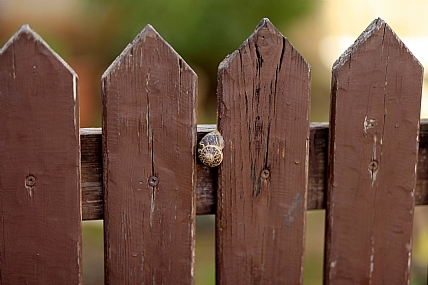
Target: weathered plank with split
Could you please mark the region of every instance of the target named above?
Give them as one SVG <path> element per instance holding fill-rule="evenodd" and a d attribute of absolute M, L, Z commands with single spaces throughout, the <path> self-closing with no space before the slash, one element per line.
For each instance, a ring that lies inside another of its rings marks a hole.
<path fill-rule="evenodd" d="M 327 216 L 326 235 L 325 284 L 409 284 L 410 266 L 414 201 L 414 191 L 416 184 L 416 171 L 418 148 L 418 139 L 423 70 L 420 64 L 407 49 L 401 41 L 384 21 L 377 19 L 366 29 L 353 45 L 336 62 L 333 67 L 331 120 L 329 154 L 330 166 L 327 193 Z"/>
<path fill-rule="evenodd" d="M 216 270 L 218 284 L 302 284 L 303 276 L 306 206 L 308 175 L 309 111 L 310 71 L 309 66 L 291 44 L 267 19 L 263 19 L 257 27 L 255 32 L 245 41 L 241 47 L 222 62 L 219 67 L 218 108 L 218 126 L 225 139 L 224 162 L 219 166 L 216 217 Z"/>
<path fill-rule="evenodd" d="M 195 151 L 197 138 L 196 119 L 197 76 L 183 60 L 160 36 L 149 24 L 112 64 L 103 76 L 103 141 L 104 169 L 103 173 L 105 194 L 104 200 L 106 284 L 177 284 L 192 284 L 194 268 L 196 164 Z"/>
<path fill-rule="evenodd" d="M 77 76 L 71 68 L 54 53 L 39 36 L 27 26 L 23 26 L 3 48 L 0 52 L 0 226 L 0 284 L 80 284 L 82 280 L 81 269 L 81 216 L 79 110 L 77 87 Z"/>

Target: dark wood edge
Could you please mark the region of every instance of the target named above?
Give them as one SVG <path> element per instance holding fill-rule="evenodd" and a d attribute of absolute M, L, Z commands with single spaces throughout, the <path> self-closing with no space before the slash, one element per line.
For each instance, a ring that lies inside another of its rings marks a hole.
<path fill-rule="evenodd" d="M 81 138 L 81 147 L 82 179 L 81 183 L 82 191 L 82 212 L 83 220 L 92 220 L 103 219 L 102 167 L 102 146 L 101 128 L 83 128 L 80 130 Z M 325 201 L 327 158 L 328 134 L 328 123 L 311 123 L 309 170 L 309 182 L 307 208 L 308 210 L 321 209 L 325 209 Z M 215 214 L 215 200 L 216 170 L 205 166 L 198 162 L 197 167 L 197 185 L 196 202 L 198 215 L 211 214 Z M 416 185 L 415 194 L 415 201 L 416 205 L 428 205 L 428 119 L 421 120 L 420 131 L 420 138 Z M 216 125 L 198 125 L 198 139 L 208 132 L 216 129 Z"/>

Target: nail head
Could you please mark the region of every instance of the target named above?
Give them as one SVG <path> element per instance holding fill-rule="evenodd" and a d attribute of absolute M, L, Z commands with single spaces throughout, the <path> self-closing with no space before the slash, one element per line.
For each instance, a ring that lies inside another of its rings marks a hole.
<path fill-rule="evenodd" d="M 33 175 L 29 175 L 26 177 L 25 184 L 28 187 L 34 187 L 34 186 L 36 183 L 36 179 Z"/>
<path fill-rule="evenodd" d="M 374 171 L 376 171 L 378 168 L 378 162 L 376 160 L 372 160 L 369 164 L 369 170 Z"/>
<path fill-rule="evenodd" d="M 157 186 L 159 182 L 158 178 L 155 176 L 151 176 L 148 181 L 148 184 L 153 187 Z"/>
<path fill-rule="evenodd" d="M 261 174 L 261 178 L 264 179 L 268 179 L 270 175 L 270 171 L 267 169 L 263 169 L 265 170 L 262 170 Z"/>

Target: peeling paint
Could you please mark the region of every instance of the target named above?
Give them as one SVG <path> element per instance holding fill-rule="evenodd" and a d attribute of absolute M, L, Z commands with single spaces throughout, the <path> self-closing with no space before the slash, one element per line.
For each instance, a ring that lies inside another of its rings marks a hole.
<path fill-rule="evenodd" d="M 330 262 L 329 278 L 331 281 L 335 276 L 336 274 L 336 270 L 337 260 Z"/>
<path fill-rule="evenodd" d="M 15 54 L 14 45 L 12 45 L 12 70 L 13 77 L 15 80 L 16 76 L 15 61 Z"/>
<path fill-rule="evenodd" d="M 286 228 L 289 228 L 294 221 L 295 216 L 297 211 L 303 203 L 301 194 L 297 192 L 293 198 L 291 205 L 289 208 L 287 212 L 282 218 L 286 220 L 285 225 Z"/>
<path fill-rule="evenodd" d="M 369 284 L 372 284 L 372 276 L 374 269 L 374 256 L 375 252 L 374 247 L 374 239 L 375 238 L 371 237 L 371 246 L 370 263 L 369 280 Z"/>
<path fill-rule="evenodd" d="M 151 203 L 149 219 L 150 227 L 152 227 L 153 215 L 155 207 L 156 198 L 155 187 L 151 187 L 153 188 L 151 194 Z"/>
<path fill-rule="evenodd" d="M 375 127 L 376 123 L 376 120 L 371 118 L 369 118 L 366 116 L 365 115 L 363 128 L 365 133 L 367 134 L 367 130 Z"/>

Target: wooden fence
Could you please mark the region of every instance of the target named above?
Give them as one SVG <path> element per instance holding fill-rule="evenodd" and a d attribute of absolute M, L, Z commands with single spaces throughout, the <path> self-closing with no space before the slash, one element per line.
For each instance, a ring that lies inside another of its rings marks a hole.
<path fill-rule="evenodd" d="M 102 77 L 103 129 L 79 129 L 78 76 L 27 26 L 22 27 L 0 52 L 0 284 L 78 284 L 82 282 L 81 220 L 104 219 L 106 284 L 193 284 L 194 275 L 195 243 L 195 218 L 197 214 L 216 214 L 216 272 L 218 284 L 303 284 L 303 275 L 306 210 L 327 208 L 324 280 L 325 284 L 409 284 L 414 205 L 428 205 L 428 121 L 419 122 L 423 67 L 382 19 L 376 19 L 332 66 L 331 123 L 309 124 L 310 67 L 292 45 L 267 19 L 263 19 L 249 38 L 220 64 L 218 79 L 218 125 L 197 125 L 197 75 L 149 24 L 111 65 Z M 217 127 L 225 138 L 224 161 L 218 168 L 209 168 L 196 161 L 196 144 L 202 135 Z"/>

